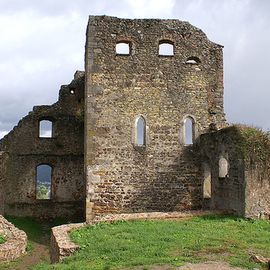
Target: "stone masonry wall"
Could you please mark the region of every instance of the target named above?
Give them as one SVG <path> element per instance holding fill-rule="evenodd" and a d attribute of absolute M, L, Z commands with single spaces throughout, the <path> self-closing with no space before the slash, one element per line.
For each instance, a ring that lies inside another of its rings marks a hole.
<path fill-rule="evenodd" d="M 7 156 L 4 151 L 0 151 L 0 215 L 3 215 L 4 213 L 4 196 L 5 192 L 4 187 L 5 176 L 6 166 L 6 160 Z"/>
<path fill-rule="evenodd" d="M 85 157 L 87 181 L 87 197 L 86 201 L 87 219 L 91 219 L 94 214 L 122 212 L 159 211 L 173 211 L 199 208 L 202 204 L 202 173 L 196 151 L 196 146 L 184 146 L 183 141 L 183 122 L 188 115 L 194 119 L 194 137 L 209 130 L 209 126 L 221 128 L 226 124 L 223 109 L 223 70 L 222 47 L 208 40 L 203 32 L 188 23 L 175 20 L 130 20 L 104 16 L 90 16 L 88 24 L 85 59 L 86 81 L 86 121 L 85 136 L 86 140 Z M 134 143 L 135 123 L 137 116 L 143 116 L 146 121 L 146 147 L 137 147 Z M 174 56 L 158 56 L 159 41 L 167 40 L 174 45 Z M 115 51 L 116 44 L 121 41 L 128 42 L 130 46 L 130 55 L 117 55 Z M 190 56 L 199 60 L 197 64 L 185 63 Z"/>
<path fill-rule="evenodd" d="M 208 202 L 210 209 L 222 209 L 232 211 L 241 216 L 245 215 L 245 190 L 246 186 L 245 175 L 245 165 L 243 156 L 239 150 L 238 141 L 241 140 L 241 134 L 236 127 L 229 127 L 218 131 L 202 135 L 200 139 L 200 147 L 202 164 L 207 162 L 211 171 L 211 185 L 212 195 Z M 228 174 L 224 177 L 220 177 L 219 172 L 219 161 L 221 157 L 225 157 L 228 162 Z"/>
<path fill-rule="evenodd" d="M 9 261 L 14 260 L 26 253 L 27 239 L 27 237 L 26 233 L 21 230 L 17 229 L 13 224 L 7 221 L 4 217 L 0 215 L 0 234 L 4 236 L 6 241 L 2 244 L 0 244 L 0 262 Z"/>
<path fill-rule="evenodd" d="M 255 168 L 250 168 L 246 171 L 245 175 L 246 179 L 246 205 L 245 214 L 247 217 L 267 219 L 270 220 L 270 175 L 269 167 L 263 166 L 255 166 Z"/>
<path fill-rule="evenodd" d="M 202 163 L 208 161 L 211 168 L 212 190 L 212 196 L 210 200 L 210 209 L 221 209 L 232 210 L 239 215 L 247 217 L 270 219 L 270 201 L 269 197 L 270 189 L 270 172 L 269 168 L 270 160 L 270 141 L 268 135 L 257 129 L 252 127 L 240 126 L 233 126 L 211 133 L 202 135 L 200 139 L 200 147 Z M 222 156 L 228 159 L 228 175 L 225 177 L 219 177 L 219 169 L 220 171 L 219 161 Z"/>
<path fill-rule="evenodd" d="M 59 101 L 50 106 L 38 106 L 34 107 L 32 112 L 25 116 L 11 132 L 0 141 L 0 150 L 5 152 L 7 156 L 5 164 L 5 173 L 0 173 L 1 179 L 4 178 L 3 182 L 5 214 L 10 215 L 30 216 L 47 218 L 60 217 L 70 217 L 82 219 L 84 215 L 85 183 L 84 178 L 84 132 L 84 72 L 77 72 L 73 81 L 68 85 L 62 86 L 59 93 Z M 52 184 L 51 188 L 52 194 L 50 200 L 40 200 L 36 199 L 36 167 L 41 164 L 49 164 L 52 168 Z M 39 120 L 49 120 L 53 122 L 53 134 L 52 138 L 39 138 Z"/>
<path fill-rule="evenodd" d="M 255 128 L 251 127 L 241 127 L 242 136 L 245 142 L 243 149 L 245 154 L 245 177 L 246 181 L 245 198 L 245 216 L 253 218 L 261 218 L 270 220 L 270 152 L 270 141 L 269 134 Z"/>

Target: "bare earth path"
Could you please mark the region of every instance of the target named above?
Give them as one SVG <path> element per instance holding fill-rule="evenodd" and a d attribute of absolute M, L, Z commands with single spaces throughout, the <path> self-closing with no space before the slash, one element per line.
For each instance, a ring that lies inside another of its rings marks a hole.
<path fill-rule="evenodd" d="M 39 236 L 38 239 L 36 238 L 29 237 L 30 242 L 32 247 L 30 251 L 25 255 L 16 261 L 0 265 L 0 270 L 27 270 L 34 266 L 35 265 L 42 262 L 50 262 L 49 248 L 50 238 L 50 226 L 47 224 L 42 224 L 41 227 L 42 227 L 42 231 Z"/>
<path fill-rule="evenodd" d="M 14 268 L 14 270 L 26 270 L 35 265 L 41 262 L 48 262 L 50 261 L 49 250 L 48 245 L 41 244 L 37 243 L 33 243 L 33 248 L 32 252 L 24 256 L 20 261 L 19 265 Z"/>
<path fill-rule="evenodd" d="M 244 270 L 243 268 L 233 267 L 228 264 L 224 262 L 208 262 L 204 263 L 200 263 L 196 264 L 187 263 L 186 265 L 179 267 L 174 267 L 167 265 L 159 266 L 155 266 L 147 268 L 142 267 L 136 268 L 132 268 L 135 270 L 135 269 L 140 270 L 146 269 L 153 270 Z"/>
<path fill-rule="evenodd" d="M 223 262 L 209 262 L 205 263 L 193 264 L 188 264 L 182 267 L 176 269 L 181 270 L 242 270 L 242 268 L 238 268 L 232 267 L 228 264 Z"/>

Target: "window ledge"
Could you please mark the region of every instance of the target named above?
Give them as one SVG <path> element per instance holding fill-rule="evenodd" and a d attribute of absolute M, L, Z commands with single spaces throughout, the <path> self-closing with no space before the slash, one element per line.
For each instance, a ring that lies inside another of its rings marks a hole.
<path fill-rule="evenodd" d="M 159 57 L 164 58 L 172 58 L 176 56 L 174 55 L 158 55 Z"/>
<path fill-rule="evenodd" d="M 146 145 L 133 145 L 134 149 L 138 151 L 145 151 L 146 149 Z"/>
<path fill-rule="evenodd" d="M 227 176 L 221 177 L 219 175 L 219 178 L 218 176 L 219 180 L 223 181 L 229 179 L 229 175 L 225 175 Z"/>
<path fill-rule="evenodd" d="M 126 57 L 131 56 L 131 54 L 119 54 L 121 53 L 115 55 L 118 56 L 123 57 L 121 56 Z"/>

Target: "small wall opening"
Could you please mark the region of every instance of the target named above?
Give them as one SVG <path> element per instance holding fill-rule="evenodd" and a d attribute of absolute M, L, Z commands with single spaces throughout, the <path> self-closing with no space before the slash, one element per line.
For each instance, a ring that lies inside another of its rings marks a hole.
<path fill-rule="evenodd" d="M 219 161 L 219 178 L 223 178 L 228 177 L 228 173 L 229 167 L 228 161 L 224 156 L 220 156 Z"/>
<path fill-rule="evenodd" d="M 212 194 L 212 190 L 211 175 L 211 171 L 210 166 L 206 163 L 204 163 L 203 166 L 204 175 L 203 188 L 203 198 L 207 199 L 211 198 Z"/>
<path fill-rule="evenodd" d="M 53 136 L 53 122 L 49 120 L 41 120 L 39 123 L 39 137 L 42 138 L 52 138 Z"/>
<path fill-rule="evenodd" d="M 145 119 L 141 116 L 137 118 L 135 127 L 136 131 L 136 135 L 135 144 L 138 146 L 145 146 L 146 144 L 146 123 Z"/>
<path fill-rule="evenodd" d="M 116 45 L 116 49 L 115 47 L 116 53 L 118 55 L 130 55 L 131 51 L 131 46 L 130 42 L 118 42 Z"/>
<path fill-rule="evenodd" d="M 159 44 L 159 55 L 162 56 L 174 56 L 174 46 L 173 42 L 169 41 L 160 41 Z"/>
<path fill-rule="evenodd" d="M 184 121 L 184 144 L 187 145 L 192 145 L 194 141 L 194 121 L 191 117 L 187 117 Z"/>
<path fill-rule="evenodd" d="M 197 57 L 192 56 L 192 57 L 187 58 L 186 62 L 184 63 L 189 64 L 197 65 L 201 63 L 200 59 Z"/>
<path fill-rule="evenodd" d="M 36 199 L 44 199 L 46 200 L 51 199 L 51 193 L 52 173 L 52 168 L 51 166 L 46 164 L 42 164 L 42 165 L 37 166 L 36 171 Z"/>

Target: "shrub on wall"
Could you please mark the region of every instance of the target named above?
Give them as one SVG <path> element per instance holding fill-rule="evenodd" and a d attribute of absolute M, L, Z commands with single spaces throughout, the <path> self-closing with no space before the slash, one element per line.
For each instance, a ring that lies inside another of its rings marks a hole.
<path fill-rule="evenodd" d="M 0 244 L 2 244 L 6 241 L 5 240 L 4 236 L 0 235 Z"/>
<path fill-rule="evenodd" d="M 263 163 L 265 166 L 270 160 L 270 136 L 269 132 L 265 132 L 259 128 L 243 125 L 236 125 L 236 126 L 239 130 L 241 133 L 241 139 L 240 144 L 241 150 L 247 162 L 248 160 L 251 166 L 253 164 L 256 162 Z"/>

